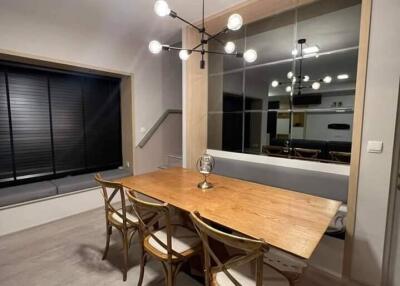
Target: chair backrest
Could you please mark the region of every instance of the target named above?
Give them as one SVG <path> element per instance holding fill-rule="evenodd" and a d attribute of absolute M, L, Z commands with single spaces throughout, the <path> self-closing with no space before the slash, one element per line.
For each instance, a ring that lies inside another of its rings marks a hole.
<path fill-rule="evenodd" d="M 99 173 L 95 174 L 95 179 L 99 184 L 102 188 L 102 195 L 104 199 L 106 219 L 108 222 L 108 217 L 110 214 L 114 214 L 121 218 L 122 222 L 122 226 L 126 229 L 128 224 L 127 215 L 126 217 L 127 210 L 124 193 L 123 187 L 121 184 L 109 181 L 103 179 Z M 119 197 L 122 207 L 120 212 L 111 204 L 115 201 L 118 201 Z"/>
<path fill-rule="evenodd" d="M 169 208 L 167 203 L 162 204 L 153 202 L 148 202 L 140 199 L 135 196 L 135 190 L 130 190 L 126 192 L 129 201 L 133 204 L 133 210 L 139 219 L 142 235 L 149 235 L 163 248 L 167 251 L 167 258 L 169 262 L 172 262 L 172 256 L 181 257 L 183 256 L 172 249 L 172 233 L 171 218 Z M 154 235 L 153 230 L 155 225 L 162 220 L 165 224 L 165 228 L 167 236 L 167 243 L 162 242 L 158 237 Z"/>
<path fill-rule="evenodd" d="M 231 274 L 228 270 L 230 268 L 237 267 L 251 262 L 256 261 L 256 271 L 255 278 L 257 286 L 261 286 L 263 278 L 263 260 L 264 250 L 268 248 L 265 241 L 246 238 L 226 233 L 212 227 L 205 223 L 198 212 L 191 212 L 190 216 L 195 228 L 201 239 L 203 244 L 205 270 L 206 278 L 206 285 L 209 285 L 212 273 L 223 271 L 233 284 L 237 286 L 241 285 Z M 208 239 L 211 238 L 231 247 L 242 251 L 244 254 L 236 255 L 224 262 L 222 262 L 211 248 Z M 217 266 L 211 267 L 211 262 L 214 261 Z"/>

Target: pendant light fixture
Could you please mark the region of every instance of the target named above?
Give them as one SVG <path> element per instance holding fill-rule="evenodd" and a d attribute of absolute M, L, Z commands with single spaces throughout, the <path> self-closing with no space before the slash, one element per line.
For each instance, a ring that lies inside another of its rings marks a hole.
<path fill-rule="evenodd" d="M 244 52 L 236 51 L 236 47 L 235 43 L 231 41 L 225 42 L 218 37 L 230 31 L 239 31 L 243 24 L 243 18 L 238 14 L 232 14 L 228 19 L 227 26 L 223 28 L 220 32 L 213 34 L 208 33 L 205 28 L 204 1 L 202 6 L 202 23 L 200 27 L 182 18 L 174 11 L 169 8 L 168 3 L 164 0 L 157 0 L 154 5 L 154 10 L 157 15 L 161 17 L 169 16 L 174 19 L 177 19 L 187 24 L 199 32 L 201 36 L 200 43 L 191 48 L 183 48 L 166 45 L 154 40 L 149 43 L 149 49 L 151 53 L 156 54 L 160 53 L 162 51 L 179 51 L 179 56 L 182 61 L 187 61 L 193 52 L 201 54 L 200 68 L 204 70 L 205 66 L 204 54 L 216 54 L 230 56 L 234 56 L 240 58 L 244 58 L 245 61 L 249 63 L 255 62 L 257 58 L 257 52 L 253 49 L 249 49 Z M 216 42 L 224 47 L 224 52 L 207 50 L 206 46 L 211 40 L 215 40 Z"/>
<path fill-rule="evenodd" d="M 331 76 L 327 75 L 323 78 L 315 80 L 311 80 L 309 75 L 303 75 L 303 59 L 311 56 L 318 57 L 319 48 L 317 45 L 313 46 L 306 46 L 306 39 L 300 39 L 297 41 L 297 45 L 295 49 L 293 49 L 291 53 L 295 60 L 299 60 L 299 68 L 298 75 L 292 71 L 287 72 L 287 80 L 282 81 L 274 80 L 271 83 L 271 87 L 275 88 L 281 85 L 286 85 L 285 91 L 292 94 L 297 95 L 301 95 L 303 89 L 311 88 L 318 91 L 321 87 L 321 83 L 330 84 L 333 80 Z M 310 84 L 304 84 L 310 82 L 309 81 L 313 82 Z"/>

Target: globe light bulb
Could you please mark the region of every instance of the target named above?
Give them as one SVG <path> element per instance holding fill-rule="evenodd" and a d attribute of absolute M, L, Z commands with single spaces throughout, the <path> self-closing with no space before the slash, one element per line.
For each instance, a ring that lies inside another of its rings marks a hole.
<path fill-rule="evenodd" d="M 323 82 L 326 83 L 331 83 L 332 81 L 332 77 L 330 76 L 326 76 L 323 78 Z"/>
<path fill-rule="evenodd" d="M 305 75 L 303 79 L 304 82 L 308 82 L 310 79 L 311 78 L 307 75 Z"/>
<path fill-rule="evenodd" d="M 236 47 L 234 46 L 236 45 L 232 42 L 230 41 L 226 43 L 224 49 L 226 53 L 230 54 L 234 52 Z"/>
<path fill-rule="evenodd" d="M 156 40 L 152 40 L 149 44 L 149 46 L 148 46 L 151 53 L 156 54 L 160 53 L 162 49 L 162 47 L 161 43 Z"/>
<path fill-rule="evenodd" d="M 244 58 L 246 62 L 250 63 L 254 63 L 252 62 L 256 61 L 257 57 L 257 53 L 254 49 L 250 49 L 246 51 L 243 55 Z"/>
<path fill-rule="evenodd" d="M 289 92 L 288 93 L 292 91 L 292 87 L 291 86 L 287 86 L 285 90 L 287 91 L 285 92 Z"/>
<path fill-rule="evenodd" d="M 273 87 L 277 87 L 279 84 L 280 83 L 276 80 L 274 80 L 271 82 L 271 86 Z"/>
<path fill-rule="evenodd" d="M 292 78 L 292 83 L 295 83 L 296 81 L 297 80 L 295 76 L 293 77 Z"/>
<path fill-rule="evenodd" d="M 317 90 L 320 88 L 321 84 L 318 82 L 314 82 L 312 85 L 312 89 Z"/>
<path fill-rule="evenodd" d="M 235 31 L 240 29 L 241 28 L 243 24 L 243 20 L 241 16 L 238 14 L 232 14 L 228 19 L 228 23 L 227 25 L 228 29 Z"/>
<path fill-rule="evenodd" d="M 189 52 L 186 50 L 182 50 L 179 52 L 179 56 L 182 61 L 184 61 L 188 60 L 190 56 L 190 52 Z"/>
<path fill-rule="evenodd" d="M 290 70 L 287 74 L 287 78 L 290 79 L 293 77 L 293 72 L 291 71 Z"/>
<path fill-rule="evenodd" d="M 293 49 L 291 53 L 294 57 L 295 56 L 298 54 L 298 50 L 297 49 Z"/>
<path fill-rule="evenodd" d="M 171 11 L 166 1 L 162 0 L 159 0 L 155 2 L 154 6 L 154 10 L 155 12 L 158 16 L 163 17 L 170 14 Z"/>

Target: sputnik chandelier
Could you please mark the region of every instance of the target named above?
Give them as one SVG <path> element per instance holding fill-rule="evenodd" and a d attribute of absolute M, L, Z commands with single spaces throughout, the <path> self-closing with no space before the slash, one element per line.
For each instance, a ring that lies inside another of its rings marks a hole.
<path fill-rule="evenodd" d="M 203 1 L 202 12 L 202 23 L 201 27 L 191 23 L 181 17 L 174 11 L 170 9 L 166 1 L 162 0 L 157 0 L 154 5 L 154 10 L 157 15 L 161 17 L 164 17 L 168 15 L 172 18 L 180 20 L 197 30 L 200 34 L 201 38 L 200 43 L 192 48 L 185 48 L 175 47 L 163 44 L 156 40 L 151 41 L 149 44 L 149 51 L 156 55 L 162 51 L 179 51 L 179 56 L 182 61 L 188 60 L 191 54 L 195 52 L 201 54 L 200 68 L 204 70 L 205 66 L 204 54 L 216 54 L 234 56 L 240 58 L 244 58 L 245 62 L 252 63 L 257 59 L 257 52 L 253 49 L 249 49 L 244 52 L 236 51 L 236 47 L 235 43 L 231 41 L 225 42 L 217 38 L 229 31 L 237 31 L 243 26 L 243 18 L 238 14 L 232 14 L 228 19 L 227 26 L 217 33 L 212 35 L 206 31 L 205 27 L 204 4 L 204 0 Z M 213 51 L 206 49 L 206 45 L 212 40 L 214 40 L 221 45 L 224 46 L 224 52 L 217 51 Z"/>
<path fill-rule="evenodd" d="M 303 59 L 307 58 L 314 57 L 318 58 L 319 47 L 317 45 L 313 46 L 307 46 L 306 39 L 299 39 L 297 43 L 299 47 L 299 51 L 296 46 L 296 48 L 292 50 L 292 54 L 295 60 L 299 59 L 299 74 L 294 74 L 292 70 L 287 73 L 287 80 L 283 81 L 273 80 L 270 85 L 274 88 L 282 85 L 286 85 L 285 91 L 291 94 L 301 95 L 303 89 L 310 88 L 317 90 L 321 88 L 321 84 L 330 84 L 333 80 L 331 76 L 327 75 L 319 79 L 313 80 L 307 75 L 303 75 Z M 337 76 L 337 80 L 344 80 L 350 77 L 346 74 L 341 74 Z M 311 80 L 312 84 L 308 84 Z"/>

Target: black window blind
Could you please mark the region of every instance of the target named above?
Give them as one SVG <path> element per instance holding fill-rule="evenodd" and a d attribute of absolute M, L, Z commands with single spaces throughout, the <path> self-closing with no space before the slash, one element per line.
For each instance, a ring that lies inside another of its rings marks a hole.
<path fill-rule="evenodd" d="M 8 73 L 8 80 L 13 138 L 16 174 L 17 178 L 23 178 L 27 176 L 36 176 L 52 174 L 53 170 L 52 161 L 51 136 L 49 105 L 49 99 L 47 85 L 47 77 L 42 73 L 29 72 L 25 70 L 13 70 Z"/>
<path fill-rule="evenodd" d="M 83 105 L 83 96 L 81 82 L 79 77 L 67 75 L 51 75 L 49 79 L 49 88 L 51 96 L 51 108 L 53 132 L 55 169 L 57 173 L 81 170 L 85 170 L 85 148 L 84 139 L 85 135 L 84 130 Z"/>
<path fill-rule="evenodd" d="M 120 110 L 120 83 L 119 79 L 105 77 L 97 77 L 85 74 L 74 74 L 57 70 L 45 70 L 32 67 L 9 65 L 0 63 L 0 186 L 20 183 L 29 180 L 39 180 L 43 177 L 58 177 L 74 173 L 83 173 L 114 168 L 122 166 Z"/>
<path fill-rule="evenodd" d="M 4 71 L 0 71 L 0 159 L 0 182 L 5 181 L 13 180 L 13 167 L 11 143 L 9 115 L 8 102 L 7 94 L 6 79 Z"/>

